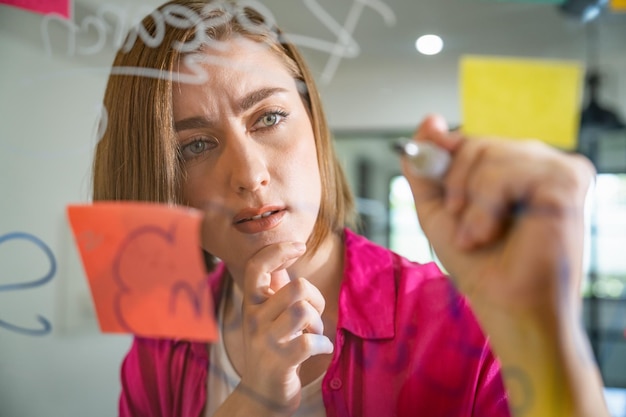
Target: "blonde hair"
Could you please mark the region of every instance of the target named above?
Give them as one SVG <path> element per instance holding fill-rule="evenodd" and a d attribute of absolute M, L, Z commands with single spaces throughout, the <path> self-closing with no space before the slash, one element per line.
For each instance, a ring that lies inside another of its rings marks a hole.
<path fill-rule="evenodd" d="M 173 0 L 167 3 L 143 19 L 140 26 L 129 34 L 125 44 L 116 55 L 104 97 L 104 105 L 108 112 L 106 131 L 97 146 L 93 169 L 93 200 L 133 200 L 185 205 L 182 195 L 184 172 L 173 127 L 172 76 L 178 64 L 187 52 L 183 46 L 192 44 L 198 37 L 197 26 L 184 28 L 179 24 L 165 24 L 159 12 L 168 13 L 174 7 L 185 7 L 189 14 L 202 17 L 201 35 L 208 41 L 224 41 L 237 34 L 264 44 L 281 59 L 296 81 L 303 101 L 309 113 L 315 139 L 322 186 L 321 204 L 313 231 L 307 243 L 310 251 L 314 251 L 330 233 L 338 233 L 344 226 L 354 226 L 354 201 L 345 177 L 336 157 L 329 128 L 323 111 L 320 97 L 312 76 L 297 48 L 286 40 L 279 28 L 270 25 L 262 14 L 248 6 L 242 7 L 233 2 Z M 124 68 L 146 69 L 165 76 L 150 77 L 139 74 L 125 75 Z M 157 38 L 161 39 L 155 46 L 147 45 Z M 148 38 L 137 36 L 139 30 Z"/>

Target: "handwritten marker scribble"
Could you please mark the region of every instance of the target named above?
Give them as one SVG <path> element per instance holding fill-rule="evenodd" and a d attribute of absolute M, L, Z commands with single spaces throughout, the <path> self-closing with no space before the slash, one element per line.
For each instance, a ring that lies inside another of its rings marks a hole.
<path fill-rule="evenodd" d="M 23 232 L 13 232 L 0 236 L 0 251 L 1 245 L 13 241 L 20 240 L 24 240 L 31 243 L 47 257 L 49 264 L 49 269 L 43 276 L 33 281 L 5 284 L 0 285 L 0 293 L 5 292 L 19 291 L 36 288 L 46 284 L 56 275 L 57 265 L 55 257 L 48 245 L 39 238 L 31 234 Z M 0 319 L 0 329 L 3 329 L 29 336 L 43 336 L 49 334 L 52 329 L 51 323 L 43 316 L 37 314 L 36 318 L 41 327 L 37 328 L 28 328 L 16 325 L 4 320 Z"/>

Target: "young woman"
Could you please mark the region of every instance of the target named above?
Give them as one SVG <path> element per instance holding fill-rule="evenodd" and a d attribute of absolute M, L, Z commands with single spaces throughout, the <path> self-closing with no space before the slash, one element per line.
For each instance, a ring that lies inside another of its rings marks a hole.
<path fill-rule="evenodd" d="M 116 57 L 104 100 L 109 113 L 107 131 L 98 146 L 94 167 L 94 200 L 142 200 L 197 207 L 205 212 L 202 234 L 220 331 L 220 341 L 211 345 L 186 341 L 136 338 L 122 366 L 121 416 L 509 416 L 598 416 L 605 412 L 600 380 L 578 321 L 578 284 L 581 274 L 583 200 L 593 171 L 588 163 L 538 144 L 468 139 L 449 133 L 440 117 L 427 117 L 414 136 L 418 140 L 435 142 L 452 154 L 452 164 L 442 183 L 416 176 L 407 164 L 403 170 L 411 184 L 422 226 L 453 279 L 455 286 L 434 265 L 415 264 L 350 232 L 353 202 L 335 154 L 314 82 L 298 51 L 261 13 L 233 3 L 177 1 L 165 5 L 145 19 Z"/>

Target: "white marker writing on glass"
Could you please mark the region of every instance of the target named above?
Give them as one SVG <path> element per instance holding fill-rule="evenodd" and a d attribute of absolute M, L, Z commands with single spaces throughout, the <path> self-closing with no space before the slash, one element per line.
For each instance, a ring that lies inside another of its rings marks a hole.
<path fill-rule="evenodd" d="M 449 152 L 442 148 L 430 142 L 419 142 L 401 137 L 392 144 L 392 149 L 399 154 L 407 158 L 410 162 L 413 169 L 413 173 L 419 176 L 435 179 L 441 179 L 448 169 L 451 158 Z"/>

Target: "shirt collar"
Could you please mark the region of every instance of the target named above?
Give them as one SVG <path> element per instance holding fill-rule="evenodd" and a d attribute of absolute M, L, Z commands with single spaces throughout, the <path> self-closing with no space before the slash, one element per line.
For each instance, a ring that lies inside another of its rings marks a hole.
<path fill-rule="evenodd" d="M 343 328 L 364 339 L 382 339 L 395 337 L 396 289 L 396 268 L 392 252 L 371 242 L 346 228 L 344 234 L 345 243 L 344 276 L 339 297 L 338 327 Z"/>

